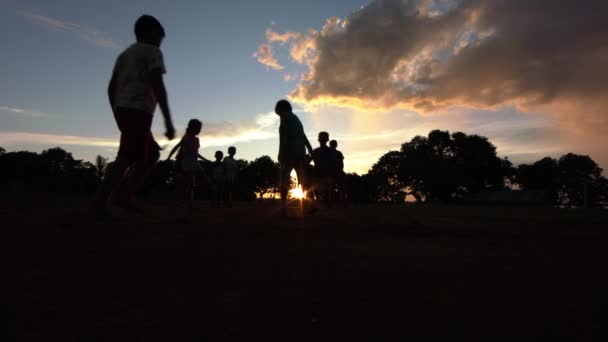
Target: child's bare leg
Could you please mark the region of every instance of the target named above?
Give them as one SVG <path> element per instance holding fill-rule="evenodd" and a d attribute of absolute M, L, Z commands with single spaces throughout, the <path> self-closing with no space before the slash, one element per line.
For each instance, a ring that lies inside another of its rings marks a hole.
<path fill-rule="evenodd" d="M 131 166 L 120 185 L 118 189 L 119 191 L 117 195 L 117 205 L 118 205 L 128 210 L 136 211 L 140 211 L 140 210 L 135 203 L 135 191 L 141 186 L 146 176 L 150 173 L 157 160 L 151 161 L 140 161 Z"/>
<path fill-rule="evenodd" d="M 127 160 L 116 159 L 107 172 L 96 194 L 93 205 L 93 210 L 98 214 L 104 214 L 107 210 L 107 203 L 108 199 L 112 193 L 118 186 L 123 178 L 129 166 Z"/>

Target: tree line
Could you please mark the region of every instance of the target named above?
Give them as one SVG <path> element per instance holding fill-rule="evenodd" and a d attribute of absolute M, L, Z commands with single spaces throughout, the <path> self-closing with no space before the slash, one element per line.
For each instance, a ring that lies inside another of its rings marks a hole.
<path fill-rule="evenodd" d="M 433 130 L 426 136 L 417 136 L 402 145 L 400 150 L 387 152 L 363 175 L 352 173 L 346 174 L 341 184 L 342 198 L 358 203 L 403 203 L 406 199 L 418 202 L 467 203 L 477 194 L 483 191 L 532 190 L 543 192 L 547 204 L 558 206 L 581 206 L 588 202 L 604 206 L 608 203 L 608 179 L 602 175 L 603 170 L 588 156 L 569 153 L 557 159 L 546 157 L 533 163 L 514 166 L 508 159 L 497 157 L 496 148 L 486 137 L 456 132 Z M 38 191 L 80 194 L 93 194 L 111 163 L 99 155 L 93 162 L 74 159 L 71 153 L 57 147 L 37 153 L 25 151 L 9 152 L 0 147 L 0 190 L 5 191 Z M 270 156 L 262 156 L 250 162 L 245 160 L 238 160 L 238 183 L 234 198 L 242 200 L 254 200 L 269 194 L 276 195 L 279 184 L 279 165 Z M 162 160 L 153 169 L 140 190 L 142 195 L 153 197 L 171 197 L 175 187 L 175 160 Z M 195 191 L 196 198 L 204 199 L 210 196 L 205 177 L 201 177 Z"/>

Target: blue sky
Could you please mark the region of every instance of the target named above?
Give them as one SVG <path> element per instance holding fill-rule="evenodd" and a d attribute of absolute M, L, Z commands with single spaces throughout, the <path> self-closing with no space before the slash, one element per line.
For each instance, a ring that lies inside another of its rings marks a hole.
<path fill-rule="evenodd" d="M 134 41 L 132 30 L 134 20 L 144 12 L 155 16 L 164 24 L 167 35 L 162 47 L 168 72 L 165 78 L 175 123 L 180 131 L 190 118 L 197 117 L 205 123 L 202 135 L 203 155 L 211 156 L 214 151 L 235 144 L 239 149 L 238 157 L 251 160 L 265 153 L 276 158 L 278 143 L 276 135 L 276 117 L 271 112 L 276 101 L 294 93 L 307 66 L 289 58 L 288 45 L 273 43 L 273 54 L 285 69 L 275 70 L 258 62 L 252 55 L 266 40 L 265 32 L 306 32 L 310 29 L 320 31 L 330 17 L 345 18 L 369 2 L 365 1 L 155 1 L 66 1 L 0 1 L 0 38 L 3 43 L 0 61 L 0 145 L 9 150 L 40 150 L 58 145 L 72 151 L 76 157 L 92 160 L 97 153 L 111 158 L 115 155 L 118 133 L 107 103 L 106 88 L 116 55 Z M 373 113 L 330 103 L 314 106 L 299 102 L 296 107 L 311 140 L 315 140 L 317 131 L 327 130 L 338 139 L 347 159 L 346 166 L 349 171 L 365 172 L 385 151 L 396 148 L 416 134 L 425 134 L 432 128 L 456 130 L 487 135 L 497 146 L 501 155 L 507 155 L 517 162 L 532 161 L 546 155 L 558 156 L 566 151 L 585 153 L 585 148 L 566 143 L 551 115 L 518 111 L 511 103 L 482 109 L 455 105 L 429 113 L 421 113 L 409 108 L 391 108 Z M 157 112 L 154 130 L 162 145 L 169 145 L 162 138 L 162 120 Z"/>

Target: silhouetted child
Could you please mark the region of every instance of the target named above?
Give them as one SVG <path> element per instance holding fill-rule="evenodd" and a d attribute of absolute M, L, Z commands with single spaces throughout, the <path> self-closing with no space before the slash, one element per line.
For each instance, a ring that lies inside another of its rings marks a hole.
<path fill-rule="evenodd" d="M 176 167 L 178 199 L 184 201 L 185 209 L 185 216 L 189 217 L 192 211 L 193 195 L 196 175 L 202 171 L 202 169 L 198 160 L 209 161 L 199 154 L 200 144 L 198 136 L 201 131 L 203 126 L 202 122 L 196 119 L 193 119 L 189 121 L 185 134 L 180 141 L 171 151 L 167 159 L 170 159 L 177 151 L 176 162 Z"/>
<path fill-rule="evenodd" d="M 228 155 L 223 159 L 224 173 L 224 180 L 225 202 L 226 206 L 230 207 L 232 206 L 233 194 L 235 187 L 238 174 L 238 165 L 234 157 L 237 151 L 235 147 L 233 146 L 228 148 Z"/>
<path fill-rule="evenodd" d="M 331 206 L 330 197 L 330 191 L 333 187 L 333 177 L 335 173 L 335 162 L 334 151 L 327 146 L 329 139 L 329 134 L 326 132 L 320 132 L 318 136 L 319 147 L 313 150 L 312 157 L 314 164 L 314 169 L 313 173 L 314 181 L 314 191 L 322 197 L 324 198 L 328 206 Z"/>
<path fill-rule="evenodd" d="M 280 189 L 282 206 L 281 211 L 282 216 L 287 216 L 287 197 L 291 181 L 291 171 L 295 170 L 298 178 L 298 182 L 302 183 L 306 160 L 306 151 L 312 152 L 312 147 L 305 134 L 302 123 L 293 112 L 291 104 L 285 100 L 281 100 L 276 103 L 275 112 L 280 118 L 279 135 L 280 141 L 278 159 L 280 166 Z"/>
<path fill-rule="evenodd" d="M 224 176 L 225 172 L 224 169 L 224 165 L 222 161 L 223 157 L 223 151 L 215 151 L 215 160 L 211 164 L 210 170 L 211 176 L 211 190 L 213 195 L 212 202 L 212 206 L 217 207 L 219 206 L 224 192 Z"/>
<path fill-rule="evenodd" d="M 312 160 L 311 156 L 307 155 L 304 159 L 301 175 L 301 179 L 299 181 L 303 191 L 306 193 L 306 197 L 311 200 L 314 200 L 315 196 L 314 195 L 313 185 L 314 179 L 314 168 L 312 164 L 311 165 Z"/>
<path fill-rule="evenodd" d="M 154 111 L 158 102 L 164 118 L 167 138 L 172 140 L 175 134 L 163 80 L 165 67 L 160 46 L 165 34 L 164 28 L 153 16 L 143 15 L 135 23 L 136 42 L 120 54 L 116 61 L 108 88 L 109 101 L 118 127 L 121 133 L 120 143 L 116 159 L 99 188 L 92 207 L 92 214 L 98 219 L 106 219 L 110 217 L 107 206 L 107 200 L 113 193 L 115 204 L 129 211 L 141 211 L 134 202 L 134 190 L 139 186 L 147 172 L 158 161 L 160 148 L 152 136 L 151 128 Z"/>
<path fill-rule="evenodd" d="M 334 181 L 334 188 L 332 191 L 333 194 L 337 190 L 337 198 L 342 202 L 345 198 L 344 194 L 345 190 L 345 182 L 344 161 L 344 157 L 341 151 L 337 150 L 338 144 L 337 140 L 330 140 L 330 147 L 333 152 L 334 161 L 335 169 L 335 173 L 333 177 Z"/>

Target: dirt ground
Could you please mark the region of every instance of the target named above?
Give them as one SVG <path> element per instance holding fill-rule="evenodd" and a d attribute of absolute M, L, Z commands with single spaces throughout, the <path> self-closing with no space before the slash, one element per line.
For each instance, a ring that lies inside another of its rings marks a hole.
<path fill-rule="evenodd" d="M 547 208 L 454 207 L 442 206 L 341 206 L 301 219 L 280 219 L 277 202 L 236 204 L 234 208 L 211 209 L 207 203 L 198 203 L 192 223 L 177 223 L 170 202 L 145 202 L 146 216 L 119 213 L 120 221 L 109 224 L 92 223 L 85 218 L 88 199 L 49 195 L 26 195 L 19 198 L 0 196 L 0 216 L 4 240 L 14 252 L 8 285 L 14 285 L 7 306 L 14 309 L 13 320 L 16 341 L 278 341 L 367 340 L 371 341 L 467 337 L 471 339 L 498 340 L 564 336 L 581 341 L 599 339 L 606 326 L 607 276 L 608 210 L 563 210 Z"/>

